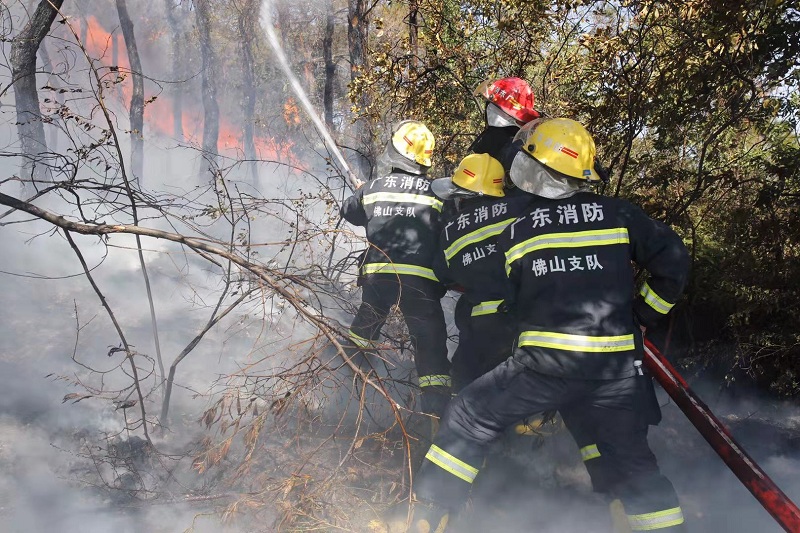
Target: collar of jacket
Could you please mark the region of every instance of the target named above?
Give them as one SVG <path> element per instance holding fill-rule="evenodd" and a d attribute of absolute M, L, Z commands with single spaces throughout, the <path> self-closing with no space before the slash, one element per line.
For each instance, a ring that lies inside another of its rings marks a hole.
<path fill-rule="evenodd" d="M 428 174 L 415 174 L 396 167 L 392 167 L 390 170 L 389 174 L 401 174 L 410 176 L 421 177 L 428 179 L 431 179 L 426 175 Z"/>

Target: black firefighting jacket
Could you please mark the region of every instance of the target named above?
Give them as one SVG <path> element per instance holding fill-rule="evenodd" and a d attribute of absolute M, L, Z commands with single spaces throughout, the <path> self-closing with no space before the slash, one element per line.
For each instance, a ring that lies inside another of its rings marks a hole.
<path fill-rule="evenodd" d="M 499 127 L 487 126 L 476 138 L 470 146 L 468 151 L 479 154 L 486 153 L 498 160 L 502 162 L 505 156 L 507 148 L 520 128 L 516 126 Z"/>
<path fill-rule="evenodd" d="M 438 237 L 440 229 L 440 215 L 444 203 L 434 195 L 430 188 L 430 179 L 425 176 L 413 175 L 394 168 L 389 175 L 372 180 L 357 190 L 354 195 L 346 199 L 341 208 L 341 216 L 352 224 L 365 227 L 369 246 L 361 268 L 361 275 L 380 273 L 413 275 L 437 281 L 432 268 L 434 255 L 438 249 Z"/>
<path fill-rule="evenodd" d="M 507 290 L 507 281 L 505 275 L 505 256 L 498 250 L 497 239 L 505 228 L 524 212 L 525 207 L 531 202 L 532 196 L 517 189 L 512 189 L 503 197 L 499 198 L 487 196 L 464 200 L 460 211 L 453 214 L 444 222 L 440 237 L 440 251 L 433 265 L 438 278 L 445 283 L 459 286 L 472 307 L 472 316 L 494 313 L 502 306 Z"/>
<path fill-rule="evenodd" d="M 515 357 L 539 373 L 563 377 L 587 379 L 612 379 L 635 375 L 633 360 L 641 358 L 642 342 L 638 323 L 649 326 L 669 312 L 678 299 L 686 283 L 689 267 L 688 251 L 679 237 L 666 225 L 650 218 L 640 209 L 625 200 L 584 192 L 565 199 L 554 200 L 533 196 L 525 215 L 512 222 L 499 238 L 499 247 L 505 255 L 513 302 L 521 330 Z M 635 295 L 633 262 L 649 271 L 650 277 Z"/>

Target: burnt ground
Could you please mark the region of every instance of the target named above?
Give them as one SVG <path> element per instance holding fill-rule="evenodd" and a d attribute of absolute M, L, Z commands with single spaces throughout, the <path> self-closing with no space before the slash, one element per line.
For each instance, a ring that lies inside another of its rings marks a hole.
<path fill-rule="evenodd" d="M 292 413 L 270 421 L 252 467 L 236 484 L 224 480 L 238 469 L 242 451 L 233 446 L 230 459 L 200 477 L 186 464 L 171 466 L 180 482 L 171 484 L 163 472 L 165 461 L 146 458 L 135 464 L 145 479 L 158 481 L 160 493 L 152 502 L 131 493 L 126 483 L 137 481 L 124 473 L 107 479 L 111 487 L 87 484 L 93 465 L 74 452 L 99 439 L 103 418 L 68 416 L 79 411 L 73 407 L 54 410 L 64 392 L 49 391 L 50 383 L 37 374 L 4 364 L 0 385 L 6 394 L 0 396 L 0 531 L 173 532 L 195 526 L 194 531 L 368 531 L 367 523 L 407 495 L 405 451 L 394 430 L 382 435 L 374 423 L 363 426 L 358 438 L 347 437 L 347 423 L 328 432 L 308 432 L 311 425 L 295 423 Z M 606 503 L 591 493 L 588 477 L 569 434 L 554 427 L 544 436 L 507 438 L 496 444 L 475 486 L 469 511 L 453 524 L 454 533 L 486 532 L 601 533 L 612 531 Z M 765 533 L 783 531 L 725 466 L 679 410 L 660 392 L 665 420 L 651 431 L 650 441 L 664 471 L 677 488 L 690 532 Z M 789 496 L 800 502 L 800 431 L 795 407 L 774 401 L 720 398 L 715 389 L 699 389 L 702 396 L 757 462 Z M 105 449 L 119 456 L 139 441 L 123 441 Z M 196 420 L 187 420 L 187 427 L 198 433 Z M 195 503 L 184 500 L 188 494 L 199 496 Z M 415 447 L 415 458 L 424 453 L 423 446 Z M 164 440 L 162 445 L 176 449 L 177 444 Z M 234 508 L 223 522 L 218 517 Z M 220 500 L 203 500 L 219 493 Z"/>
<path fill-rule="evenodd" d="M 588 476 L 578 458 L 577 447 L 566 431 L 557 429 L 547 436 L 540 438 L 514 436 L 496 444 L 474 487 L 470 508 L 451 526 L 454 533 L 504 532 L 579 533 L 604 533 L 613 531 L 606 502 L 591 493 Z M 671 479 L 679 495 L 689 532 L 764 533 L 783 531 L 726 466 L 675 405 L 668 401 L 663 391 L 659 391 L 663 406 L 664 419 L 659 426 L 651 428 L 650 441 L 664 473 Z M 785 493 L 796 501 L 800 501 L 800 417 L 794 418 L 795 408 L 791 405 L 748 400 L 732 404 L 717 398 L 712 388 L 701 393 L 720 419 L 728 426 L 737 440 Z"/>

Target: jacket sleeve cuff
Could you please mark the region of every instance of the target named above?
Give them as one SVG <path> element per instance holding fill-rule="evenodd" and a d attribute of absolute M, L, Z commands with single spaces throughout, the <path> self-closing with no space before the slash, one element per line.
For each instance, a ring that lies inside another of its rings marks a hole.
<path fill-rule="evenodd" d="M 635 317 L 639 324 L 648 328 L 654 327 L 665 315 L 655 310 L 646 303 L 646 302 L 641 296 L 634 299 L 633 312 Z"/>

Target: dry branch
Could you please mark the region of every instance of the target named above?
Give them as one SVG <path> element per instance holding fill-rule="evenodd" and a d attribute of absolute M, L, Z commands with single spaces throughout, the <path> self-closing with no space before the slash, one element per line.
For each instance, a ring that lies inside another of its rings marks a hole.
<path fill-rule="evenodd" d="M 273 275 L 273 271 L 246 259 L 237 254 L 225 249 L 212 239 L 202 239 L 134 225 L 118 224 L 91 224 L 76 222 L 13 197 L 0 193 L 0 204 L 28 213 L 67 231 L 88 235 L 128 234 L 166 240 L 181 244 L 195 251 L 199 251 L 218 256 L 232 262 L 264 282 L 272 290 L 291 304 L 301 317 L 318 329 L 329 340 L 345 363 L 363 382 L 373 388 L 388 401 L 399 421 L 399 410 L 403 408 L 387 393 L 380 380 L 371 378 L 352 361 L 345 351 L 339 339 L 344 337 L 337 327 L 320 314 L 291 286 L 291 282 L 299 282 L 290 277 L 280 278 L 290 282 L 283 283 Z"/>

